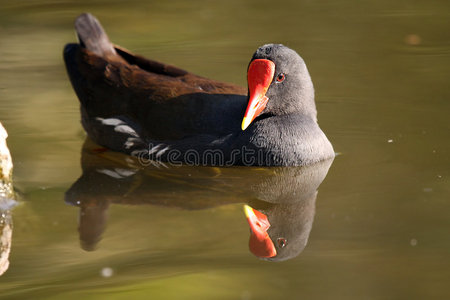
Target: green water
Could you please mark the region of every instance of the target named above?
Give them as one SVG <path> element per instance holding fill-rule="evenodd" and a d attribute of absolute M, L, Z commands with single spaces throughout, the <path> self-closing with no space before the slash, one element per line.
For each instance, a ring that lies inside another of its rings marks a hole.
<path fill-rule="evenodd" d="M 450 173 L 450 33 L 448 25 L 450 6 L 448 1 L 130 1 L 0 1 L 0 120 L 9 132 L 8 142 L 14 162 L 14 181 L 20 204 L 11 211 L 14 224 L 9 268 L 0 278 L 0 299 L 401 299 L 450 299 Z M 99 18 L 114 42 L 142 55 L 176 65 L 201 75 L 246 86 L 245 71 L 251 55 L 258 46 L 270 42 L 283 43 L 299 52 L 306 61 L 315 86 L 320 125 L 340 154 L 334 161 L 316 197 L 306 199 L 294 220 L 304 220 L 302 233 L 308 242 L 301 254 L 280 263 L 257 259 L 248 249 L 249 230 L 242 208 L 243 204 L 281 192 L 297 199 L 302 175 L 295 170 L 234 169 L 186 168 L 165 170 L 156 168 L 141 170 L 123 182 L 112 181 L 96 171 L 130 167 L 125 157 L 109 153 L 96 155 L 85 151 L 80 164 L 85 136 L 80 125 L 77 99 L 66 76 L 62 58 L 63 44 L 75 41 L 72 25 L 74 17 L 87 10 Z M 88 190 L 77 191 L 81 204 L 65 202 L 65 194 L 82 175 Z"/>

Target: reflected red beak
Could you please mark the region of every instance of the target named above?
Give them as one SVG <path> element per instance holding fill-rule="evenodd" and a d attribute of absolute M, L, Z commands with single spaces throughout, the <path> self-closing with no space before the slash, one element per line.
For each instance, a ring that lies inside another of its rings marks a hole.
<path fill-rule="evenodd" d="M 275 69 L 275 65 L 272 61 L 265 59 L 254 59 L 251 63 L 248 69 L 247 79 L 248 79 L 249 96 L 249 100 L 248 104 L 242 123 L 242 130 L 245 130 L 256 117 L 263 111 L 266 106 L 268 99 L 265 95 L 272 81 L 274 75 Z"/>
<path fill-rule="evenodd" d="M 276 256 L 277 254 L 275 247 L 267 232 L 267 231 L 270 226 L 267 216 L 245 204 L 244 208 L 245 214 L 251 230 L 251 234 L 249 242 L 249 246 L 250 250 L 255 256 L 267 258 Z"/>

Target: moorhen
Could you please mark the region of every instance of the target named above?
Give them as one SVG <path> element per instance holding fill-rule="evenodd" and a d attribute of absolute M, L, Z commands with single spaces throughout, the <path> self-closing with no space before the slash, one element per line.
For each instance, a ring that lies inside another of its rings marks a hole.
<path fill-rule="evenodd" d="M 74 22 L 80 44 L 67 44 L 64 49 L 64 59 L 71 82 L 81 104 L 82 123 L 89 136 L 98 144 L 107 148 L 146 159 L 176 164 L 199 165 L 212 165 L 297 166 L 311 164 L 334 156 L 333 147 L 318 125 L 313 86 L 308 70 L 302 58 L 293 50 L 281 44 L 266 44 L 257 49 L 253 55 L 247 70 L 248 93 L 241 87 L 201 77 L 173 66 L 146 59 L 112 44 L 97 19 L 89 14 L 82 14 Z"/>

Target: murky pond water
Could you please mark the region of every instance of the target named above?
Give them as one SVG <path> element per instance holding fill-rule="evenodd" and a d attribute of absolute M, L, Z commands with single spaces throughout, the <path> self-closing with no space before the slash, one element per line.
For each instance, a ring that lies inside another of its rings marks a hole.
<path fill-rule="evenodd" d="M 0 120 L 9 132 L 8 142 L 14 162 L 14 181 L 19 203 L 11 212 L 13 227 L 9 269 L 0 277 L 0 299 L 237 299 L 449 299 L 450 257 L 450 100 L 450 33 L 448 26 L 450 7 L 448 1 L 379 1 L 357 3 L 353 1 L 232 1 L 216 2 L 194 1 L 0 1 Z M 108 152 L 98 152 L 87 143 L 79 121 L 78 102 L 66 75 L 61 55 L 64 44 L 75 41 L 72 25 L 74 17 L 87 10 L 99 17 L 114 42 L 142 55 L 173 64 L 207 77 L 245 85 L 245 71 L 251 55 L 258 46 L 268 42 L 281 42 L 298 51 L 306 61 L 315 85 L 320 124 L 339 154 L 334 161 L 310 168 L 156 168 L 136 169 L 126 156 Z M 249 230 L 242 208 L 246 203 L 267 213 L 274 224 L 273 229 L 289 237 L 282 263 L 258 259 L 249 250 Z"/>

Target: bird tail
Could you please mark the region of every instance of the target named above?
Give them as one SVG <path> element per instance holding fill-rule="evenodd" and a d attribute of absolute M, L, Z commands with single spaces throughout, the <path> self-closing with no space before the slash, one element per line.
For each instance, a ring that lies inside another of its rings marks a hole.
<path fill-rule="evenodd" d="M 79 41 L 80 45 L 90 51 L 101 57 L 105 57 L 114 55 L 116 57 L 117 53 L 100 23 L 94 16 L 89 13 L 82 13 L 75 21 L 75 27 Z"/>

